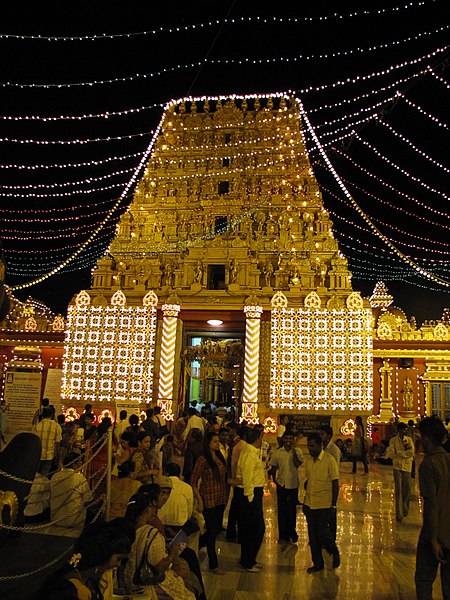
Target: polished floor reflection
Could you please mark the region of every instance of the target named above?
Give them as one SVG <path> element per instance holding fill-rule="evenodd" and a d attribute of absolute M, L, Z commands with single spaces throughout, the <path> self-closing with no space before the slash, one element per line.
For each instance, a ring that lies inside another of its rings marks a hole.
<path fill-rule="evenodd" d="M 205 555 L 201 555 L 208 600 L 317 600 L 324 599 L 411 600 L 415 599 L 414 580 L 415 550 L 422 517 L 417 480 L 413 480 L 410 513 L 400 524 L 395 521 L 392 467 L 371 464 L 369 474 L 350 475 L 351 463 L 342 463 L 340 469 L 340 494 L 338 504 L 338 526 L 337 541 L 341 554 L 341 567 L 335 571 L 326 569 L 314 575 L 307 575 L 306 570 L 311 564 L 305 517 L 299 508 L 297 516 L 297 528 L 299 539 L 297 546 L 281 547 L 277 542 L 276 496 L 273 484 L 268 484 L 265 495 L 266 536 L 258 558 L 264 567 L 262 572 L 253 574 L 241 571 L 237 565 L 239 554 L 239 545 L 225 541 L 222 535 L 218 539 L 220 567 L 227 572 L 223 577 L 208 573 Z M 440 585 L 437 579 L 434 590 L 434 598 L 441 599 Z"/>

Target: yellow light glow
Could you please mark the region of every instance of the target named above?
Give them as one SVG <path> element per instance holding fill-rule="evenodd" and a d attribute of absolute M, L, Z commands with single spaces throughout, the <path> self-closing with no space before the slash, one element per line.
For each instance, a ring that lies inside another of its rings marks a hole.
<path fill-rule="evenodd" d="M 151 401 L 153 390 L 153 373 L 156 327 L 156 306 L 134 307 L 126 307 L 123 292 L 112 298 L 113 305 L 105 307 L 92 307 L 88 293 L 81 291 L 74 306 L 69 307 L 63 369 L 62 398 L 69 402 L 101 402 L 117 400 L 147 402 Z"/>
<path fill-rule="evenodd" d="M 312 293 L 305 303 L 310 307 L 296 309 L 272 305 L 271 322 L 271 366 L 270 407 L 294 410 L 306 409 L 311 410 L 369 411 L 373 408 L 372 393 L 372 341 L 367 309 L 361 307 L 336 310 L 321 309 L 319 296 Z"/>

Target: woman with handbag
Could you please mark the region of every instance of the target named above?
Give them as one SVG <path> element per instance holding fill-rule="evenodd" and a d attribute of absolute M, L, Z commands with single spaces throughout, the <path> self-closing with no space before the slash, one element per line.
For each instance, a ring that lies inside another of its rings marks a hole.
<path fill-rule="evenodd" d="M 190 483 L 193 489 L 199 510 L 204 515 L 206 531 L 203 537 L 206 542 L 210 570 L 217 575 L 222 575 L 226 573 L 219 568 L 215 544 L 217 535 L 221 531 L 224 512 L 228 497 L 227 480 L 227 468 L 225 460 L 220 450 L 220 441 L 219 436 L 214 430 L 205 434 L 203 452 L 195 464 Z"/>
<path fill-rule="evenodd" d="M 356 473 L 357 460 L 359 460 L 363 463 L 364 469 L 364 474 L 368 473 L 367 445 L 365 437 L 364 428 L 363 422 L 361 417 L 357 416 L 355 420 L 356 422 L 355 435 L 352 448 L 352 458 L 353 466 L 352 473 Z"/>
<path fill-rule="evenodd" d="M 184 580 L 171 567 L 173 559 L 177 557 L 183 549 L 182 545 L 170 547 L 167 554 L 164 537 L 157 528 L 147 524 L 156 513 L 158 507 L 159 487 L 155 485 L 153 495 L 149 493 L 133 495 L 127 506 L 126 517 L 136 525 L 136 539 L 132 547 L 125 574 L 127 588 L 131 589 L 133 585 L 144 586 L 146 597 L 152 600 L 195 600 L 194 594 L 186 588 Z"/>

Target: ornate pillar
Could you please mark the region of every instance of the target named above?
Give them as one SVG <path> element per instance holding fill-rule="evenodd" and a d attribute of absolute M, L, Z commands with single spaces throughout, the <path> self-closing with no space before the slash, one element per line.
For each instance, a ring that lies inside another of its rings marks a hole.
<path fill-rule="evenodd" d="M 165 419 L 169 420 L 173 420 L 174 416 L 172 410 L 174 383 L 175 359 L 176 341 L 178 314 L 180 310 L 180 306 L 177 302 L 177 298 L 173 297 L 169 299 L 172 303 L 162 305 L 163 318 L 159 377 L 158 404 L 161 408 L 162 413 Z"/>
<path fill-rule="evenodd" d="M 263 311 L 263 308 L 257 304 L 258 300 L 254 295 L 247 299 L 244 311 L 246 318 L 245 354 L 244 363 L 244 382 L 242 400 L 242 410 L 241 419 L 254 424 L 259 423 L 257 408 L 258 410 L 258 386 L 259 364 L 260 326 L 260 318 Z"/>
<path fill-rule="evenodd" d="M 392 389 L 392 373 L 393 369 L 389 366 L 389 359 L 383 359 L 383 366 L 379 369 L 381 384 L 380 410 L 379 415 L 380 422 L 390 422 L 394 416 L 391 391 Z"/>

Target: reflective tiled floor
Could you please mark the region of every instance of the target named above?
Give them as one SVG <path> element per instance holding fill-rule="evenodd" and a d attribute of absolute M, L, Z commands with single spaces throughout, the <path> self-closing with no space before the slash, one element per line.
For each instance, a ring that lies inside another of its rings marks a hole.
<path fill-rule="evenodd" d="M 266 536 L 257 560 L 264 565 L 263 572 L 253 574 L 242 572 L 238 567 L 239 545 L 225 541 L 222 534 L 218 541 L 220 567 L 226 571 L 226 576 L 217 576 L 208 572 L 205 555 L 201 554 L 208 600 L 279 600 L 362 599 L 385 600 L 390 599 L 413 600 L 415 596 L 414 584 L 415 550 L 421 522 L 421 505 L 418 495 L 418 481 L 413 479 L 410 515 L 398 524 L 395 519 L 392 466 L 370 465 L 370 474 L 351 475 L 351 463 L 342 463 L 340 467 L 340 494 L 338 504 L 338 526 L 337 541 L 341 555 L 341 567 L 335 571 L 328 569 L 313 575 L 307 575 L 306 570 L 311 564 L 305 517 L 299 508 L 297 516 L 298 545 L 282 549 L 277 543 L 276 495 L 272 484 L 268 484 L 265 495 Z M 442 598 L 438 578 L 434 590 L 434 599 Z"/>

